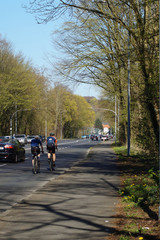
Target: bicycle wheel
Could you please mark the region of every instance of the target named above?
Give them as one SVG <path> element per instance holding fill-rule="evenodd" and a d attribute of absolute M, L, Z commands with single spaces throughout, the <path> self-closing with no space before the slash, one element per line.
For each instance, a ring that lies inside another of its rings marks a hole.
<path fill-rule="evenodd" d="M 40 173 L 40 159 L 37 160 L 38 164 L 37 169 L 38 173 Z"/>
<path fill-rule="evenodd" d="M 53 163 L 53 158 L 51 153 L 50 156 L 50 171 L 53 171 L 54 170 Z"/>
<path fill-rule="evenodd" d="M 33 173 L 36 174 L 38 169 L 38 165 L 37 156 L 34 156 L 33 170 Z"/>

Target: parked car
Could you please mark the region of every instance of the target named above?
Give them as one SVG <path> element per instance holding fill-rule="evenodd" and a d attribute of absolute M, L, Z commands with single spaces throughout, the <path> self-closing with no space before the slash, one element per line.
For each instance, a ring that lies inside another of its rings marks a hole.
<path fill-rule="evenodd" d="M 35 136 L 33 135 L 28 135 L 27 138 L 27 143 L 31 143 L 31 140 L 34 139 Z"/>
<path fill-rule="evenodd" d="M 15 139 L 15 137 L 13 136 L 4 136 L 5 138 L 10 139 Z"/>
<path fill-rule="evenodd" d="M 25 134 L 19 134 L 15 135 L 15 137 L 20 143 L 24 145 L 27 144 L 27 138 Z"/>
<path fill-rule="evenodd" d="M 110 134 L 109 137 L 109 139 L 113 139 L 113 134 Z"/>
<path fill-rule="evenodd" d="M 44 137 L 40 135 L 27 135 L 27 143 L 29 143 L 30 144 L 33 138 L 34 140 L 35 136 L 39 136 L 40 141 L 43 142 L 45 141 L 45 137 Z"/>
<path fill-rule="evenodd" d="M 82 135 L 81 137 L 82 139 L 86 139 L 86 135 Z"/>
<path fill-rule="evenodd" d="M 5 136 L 1 136 L 3 137 L 0 137 L 0 162 L 1 160 L 6 161 L 10 161 L 17 162 L 21 160 L 25 161 L 25 150 L 17 139 L 11 139 L 5 137 Z"/>
<path fill-rule="evenodd" d="M 107 141 L 109 139 L 108 136 L 109 135 L 102 135 L 101 137 L 101 141 Z"/>
<path fill-rule="evenodd" d="M 96 140 L 97 142 L 98 140 L 98 136 L 96 135 L 92 135 L 91 138 L 92 141 Z"/>

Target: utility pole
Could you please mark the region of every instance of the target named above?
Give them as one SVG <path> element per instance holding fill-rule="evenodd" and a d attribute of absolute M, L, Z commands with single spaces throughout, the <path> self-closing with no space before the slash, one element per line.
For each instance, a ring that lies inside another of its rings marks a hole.
<path fill-rule="evenodd" d="M 127 151 L 129 157 L 130 155 L 130 33 L 128 30 L 128 147 Z M 128 26 L 130 26 L 130 13 L 128 13 Z"/>
<path fill-rule="evenodd" d="M 118 123 L 118 142 L 119 140 L 119 99 L 118 102 L 118 114 L 117 112 L 118 117 L 117 121 Z"/>
<path fill-rule="evenodd" d="M 159 58 L 159 120 L 160 118 L 160 56 Z M 160 171 L 160 119 L 159 121 L 159 173 Z M 160 53 L 160 17 L 159 19 L 159 55 Z M 160 201 L 159 203 L 159 221 L 160 219 Z M 159 16 L 160 14 L 160 0 L 159 1 Z M 160 184 L 160 176 L 159 178 L 159 186 Z M 160 191 L 159 193 L 159 198 L 160 196 Z"/>
<path fill-rule="evenodd" d="M 47 134 L 47 119 L 45 119 L 45 138 L 46 140 L 48 135 Z"/>
<path fill-rule="evenodd" d="M 116 130 L 117 126 L 116 124 L 117 120 L 116 117 L 117 119 L 116 107 L 117 109 L 116 102 L 116 95 L 115 97 L 115 145 L 116 143 L 116 139 L 117 135 L 116 137 L 117 128 Z"/>
<path fill-rule="evenodd" d="M 16 114 L 15 119 L 15 135 L 17 135 L 17 128 L 18 130 L 17 125 L 17 121 L 18 117 L 17 112 L 17 102 L 15 105 Z"/>
<path fill-rule="evenodd" d="M 61 134 L 60 139 L 62 140 L 63 133 L 62 128 L 62 112 L 60 113 L 61 115 Z"/>

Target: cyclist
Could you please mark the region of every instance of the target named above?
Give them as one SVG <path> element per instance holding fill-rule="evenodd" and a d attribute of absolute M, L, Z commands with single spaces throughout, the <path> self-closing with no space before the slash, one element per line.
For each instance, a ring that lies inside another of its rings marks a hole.
<path fill-rule="evenodd" d="M 43 148 L 42 142 L 41 142 L 39 137 L 37 134 L 34 138 L 34 139 L 31 140 L 31 151 L 32 155 L 36 147 L 36 151 L 38 155 L 38 163 L 40 166 L 40 146 L 41 148 L 42 153 L 44 153 Z M 34 163 L 34 156 L 32 159 L 32 167 Z"/>
<path fill-rule="evenodd" d="M 50 134 L 49 138 L 48 136 L 46 142 L 48 153 L 48 162 L 50 158 L 50 152 L 54 153 L 53 154 L 53 166 L 55 166 L 56 157 L 55 153 L 55 149 L 57 149 L 57 140 L 54 133 L 50 133 Z"/>

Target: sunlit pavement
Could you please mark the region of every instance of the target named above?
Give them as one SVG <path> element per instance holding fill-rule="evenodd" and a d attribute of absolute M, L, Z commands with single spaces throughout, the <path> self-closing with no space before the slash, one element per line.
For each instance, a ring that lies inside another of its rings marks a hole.
<path fill-rule="evenodd" d="M 81 161 L 73 167 L 57 178 L 49 182 L 37 191 L 27 199 L 23 200 L 23 202 L 17 205 L 9 211 L 8 211 L 6 215 L 0 218 L 0 239 L 9 239 L 13 240 L 22 239 L 44 239 L 48 240 L 85 239 L 105 239 L 108 233 L 114 231 L 113 223 L 116 205 L 118 201 L 119 177 L 119 172 L 116 165 L 116 157 L 110 146 L 110 142 L 103 142 L 90 149 L 90 151 L 87 158 Z"/>

